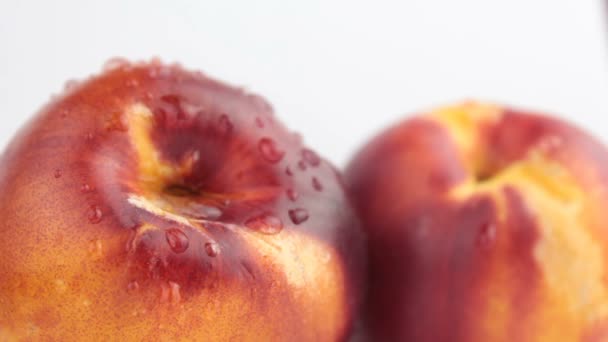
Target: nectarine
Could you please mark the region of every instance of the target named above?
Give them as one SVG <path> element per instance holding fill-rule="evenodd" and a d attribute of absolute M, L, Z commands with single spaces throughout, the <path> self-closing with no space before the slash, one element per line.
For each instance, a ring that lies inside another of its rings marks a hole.
<path fill-rule="evenodd" d="M 346 197 L 337 172 L 274 118 L 271 107 L 260 97 L 175 66 L 166 66 L 156 62 L 137 64 L 114 62 L 104 73 L 72 87 L 45 107 L 11 142 L 0 161 L 0 340 L 52 340 L 57 341 L 196 340 L 200 341 L 239 340 L 316 340 L 333 341 L 346 339 L 352 326 L 364 277 L 364 248 L 361 229 Z"/>
<path fill-rule="evenodd" d="M 489 104 L 468 102 L 443 108 L 407 120 L 387 130 L 362 149 L 348 167 L 346 179 L 351 189 L 369 239 L 370 259 L 370 292 L 366 312 L 367 330 L 371 339 L 380 341 L 608 341 L 608 150 L 596 140 L 572 125 L 551 117 Z"/>

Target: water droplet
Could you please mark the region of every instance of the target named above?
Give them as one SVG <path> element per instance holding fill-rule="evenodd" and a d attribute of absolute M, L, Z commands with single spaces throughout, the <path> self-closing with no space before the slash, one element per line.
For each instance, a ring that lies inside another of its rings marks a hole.
<path fill-rule="evenodd" d="M 276 234 L 280 232 L 283 228 L 283 224 L 281 220 L 277 217 L 269 214 L 262 214 L 249 219 L 244 223 L 246 227 L 264 234 Z"/>
<path fill-rule="evenodd" d="M 219 254 L 220 250 L 219 246 L 217 243 L 213 242 L 206 242 L 204 246 L 206 254 L 210 257 L 215 257 Z"/>
<path fill-rule="evenodd" d="M 323 187 L 320 181 L 315 177 L 313 177 L 312 180 L 312 184 L 313 188 L 317 191 L 322 191 L 323 189 Z"/>
<path fill-rule="evenodd" d="M 132 292 L 134 292 L 138 290 L 139 288 L 140 287 L 138 282 L 136 281 L 132 281 L 127 284 L 127 291 Z"/>
<path fill-rule="evenodd" d="M 173 252 L 179 254 L 184 252 L 188 249 L 189 243 L 189 239 L 187 235 L 183 231 L 178 228 L 168 228 L 165 233 L 166 240 L 170 247 Z"/>
<path fill-rule="evenodd" d="M 89 184 L 85 183 L 83 183 L 80 188 L 80 190 L 82 193 L 86 193 L 91 191 L 91 188 Z"/>
<path fill-rule="evenodd" d="M 69 79 L 71 80 L 67 80 L 64 85 L 64 90 L 68 91 L 68 90 L 72 89 L 78 85 L 79 83 L 79 81 L 74 79 Z"/>
<path fill-rule="evenodd" d="M 288 167 L 290 166 L 286 167 L 285 171 L 286 175 L 291 176 L 293 175 L 293 172 L 292 172 L 290 167 Z"/>
<path fill-rule="evenodd" d="M 133 78 L 129 78 L 125 83 L 127 87 L 137 87 L 139 85 L 139 81 L 138 80 Z"/>
<path fill-rule="evenodd" d="M 278 149 L 274 140 L 265 137 L 260 140 L 258 144 L 258 148 L 265 160 L 271 163 L 277 163 L 281 161 L 285 155 L 284 151 Z"/>
<path fill-rule="evenodd" d="M 54 172 L 54 178 L 58 179 L 59 178 L 62 176 L 62 171 L 60 169 L 56 169 Z"/>
<path fill-rule="evenodd" d="M 55 282 L 55 288 L 57 292 L 62 293 L 66 292 L 66 291 L 68 287 L 64 280 L 62 279 L 56 279 Z"/>
<path fill-rule="evenodd" d="M 111 71 L 117 69 L 121 69 L 129 65 L 129 61 L 124 58 L 118 57 L 116 57 L 109 60 L 104 64 L 103 69 L 105 71 Z"/>
<path fill-rule="evenodd" d="M 308 220 L 309 216 L 309 214 L 307 210 L 302 208 L 295 208 L 297 209 L 292 209 L 288 211 L 289 216 L 291 220 L 294 224 L 299 224 L 304 222 Z"/>
<path fill-rule="evenodd" d="M 180 287 L 177 283 L 169 281 L 168 284 L 161 283 L 161 287 L 160 302 L 165 303 L 178 304 L 181 300 Z"/>
<path fill-rule="evenodd" d="M 489 247 L 494 243 L 496 239 L 497 229 L 496 225 L 493 223 L 486 223 L 481 226 L 479 233 L 477 237 L 477 242 L 478 246 L 485 248 Z"/>
<path fill-rule="evenodd" d="M 307 169 L 307 168 L 306 164 L 304 160 L 300 160 L 297 164 L 299 169 L 303 171 Z"/>
<path fill-rule="evenodd" d="M 256 117 L 255 120 L 256 126 L 260 128 L 263 128 L 264 127 L 264 123 L 262 119 L 260 117 Z"/>
<path fill-rule="evenodd" d="M 303 151 L 302 149 L 302 156 L 304 161 L 309 165 L 313 167 L 316 167 L 320 165 L 321 161 L 320 157 L 313 151 L 308 149 L 304 149 Z"/>
<path fill-rule="evenodd" d="M 232 131 L 234 127 L 233 128 L 233 124 L 229 118 L 226 114 L 222 114 L 219 118 L 218 124 L 218 128 L 221 134 L 225 135 L 229 135 Z"/>
<path fill-rule="evenodd" d="M 101 210 L 98 206 L 94 205 L 91 205 L 87 213 L 87 217 L 90 223 L 95 224 L 100 223 L 103 217 L 103 214 Z"/>
<path fill-rule="evenodd" d="M 97 239 L 92 241 L 91 240 L 89 247 L 89 252 L 92 257 L 96 258 L 100 258 L 103 254 L 103 244 L 101 240 Z"/>
<path fill-rule="evenodd" d="M 296 190 L 289 188 L 291 189 L 287 189 L 286 193 L 288 198 L 292 201 L 296 201 L 299 196 L 299 195 Z"/>
<path fill-rule="evenodd" d="M 174 282 L 169 282 L 170 291 L 171 295 L 171 303 L 173 304 L 177 304 L 181 301 L 180 286 L 180 285 Z"/>
<path fill-rule="evenodd" d="M 182 208 L 181 211 L 182 214 L 189 216 L 193 218 L 213 220 L 217 219 L 222 216 L 222 212 L 219 208 L 212 206 L 203 204 L 192 202 Z"/>
<path fill-rule="evenodd" d="M 121 111 L 116 110 L 109 114 L 106 119 L 105 126 L 106 130 L 109 131 L 119 131 L 123 132 L 128 130 L 127 124 L 124 121 L 124 119 Z"/>

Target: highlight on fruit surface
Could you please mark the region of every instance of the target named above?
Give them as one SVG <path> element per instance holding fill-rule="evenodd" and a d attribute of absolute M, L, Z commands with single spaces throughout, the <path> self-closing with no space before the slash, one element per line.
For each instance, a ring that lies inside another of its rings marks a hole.
<path fill-rule="evenodd" d="M 121 340 L 198 340 L 202 341 L 345 340 L 349 335 L 361 296 L 360 289 L 365 279 L 363 235 L 345 194 L 339 175 L 329 163 L 307 148 L 274 117 L 272 108 L 260 97 L 174 65 L 168 66 L 158 62 L 134 63 L 113 60 L 103 73 L 78 84 L 73 82 L 16 135 L 2 156 L 0 179 L 0 340 Z"/>
<path fill-rule="evenodd" d="M 608 334 L 608 150 L 599 142 L 571 124 L 544 115 L 485 103 L 468 102 L 442 108 L 405 120 L 377 136 L 358 153 L 347 169 L 346 178 L 369 239 L 370 267 L 370 292 L 365 314 L 368 334 L 372 340 L 385 341 L 607 341 Z"/>

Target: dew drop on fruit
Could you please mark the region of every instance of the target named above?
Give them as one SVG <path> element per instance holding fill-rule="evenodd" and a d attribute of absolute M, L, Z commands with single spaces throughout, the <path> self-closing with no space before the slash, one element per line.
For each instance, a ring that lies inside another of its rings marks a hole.
<path fill-rule="evenodd" d="M 313 177 L 312 180 L 312 184 L 313 188 L 317 191 L 322 191 L 323 189 L 323 187 L 320 181 L 315 177 Z"/>
<path fill-rule="evenodd" d="M 136 281 L 132 281 L 127 284 L 127 290 L 130 292 L 134 292 L 138 290 L 139 288 L 139 283 Z"/>
<path fill-rule="evenodd" d="M 313 151 L 308 149 L 304 149 L 302 152 L 302 156 L 304 161 L 309 165 L 313 167 L 316 167 L 320 165 L 321 161 L 320 157 Z"/>
<path fill-rule="evenodd" d="M 89 254 L 94 258 L 99 258 L 103 256 L 103 244 L 101 240 L 97 239 L 90 241 L 89 248 Z"/>
<path fill-rule="evenodd" d="M 62 172 L 61 169 L 56 169 L 54 172 L 54 178 L 58 179 L 59 178 L 62 176 Z"/>
<path fill-rule="evenodd" d="M 182 214 L 195 218 L 200 219 L 204 219 L 213 220 L 217 219 L 222 215 L 222 211 L 218 208 L 213 206 L 192 202 L 185 206 L 181 210 Z"/>
<path fill-rule="evenodd" d="M 104 64 L 103 69 L 105 71 L 109 71 L 119 69 L 126 67 L 129 63 L 128 60 L 118 57 L 117 58 L 113 58 L 109 60 Z"/>
<path fill-rule="evenodd" d="M 79 83 L 79 81 L 74 79 L 68 79 L 64 84 L 64 90 L 68 91 L 68 90 L 72 89 L 78 85 Z"/>
<path fill-rule="evenodd" d="M 483 248 L 487 248 L 491 246 L 495 242 L 496 238 L 497 229 L 495 223 L 486 223 L 481 226 L 479 233 L 477 237 L 477 245 Z"/>
<path fill-rule="evenodd" d="M 189 245 L 189 238 L 181 229 L 177 228 L 168 228 L 165 232 L 166 241 L 173 252 L 179 254 L 184 252 L 188 249 Z"/>
<path fill-rule="evenodd" d="M 220 250 L 219 246 L 217 243 L 213 242 L 206 242 L 204 246 L 206 254 L 210 257 L 215 257 L 219 254 Z"/>
<path fill-rule="evenodd" d="M 90 223 L 95 224 L 101 222 L 102 218 L 103 218 L 103 214 L 101 210 L 98 206 L 94 205 L 91 205 L 87 213 L 87 217 Z"/>
<path fill-rule="evenodd" d="M 80 191 L 83 193 L 87 193 L 91 191 L 91 188 L 89 184 L 85 183 L 83 183 L 80 188 Z"/>
<path fill-rule="evenodd" d="M 297 209 L 292 209 L 288 211 L 289 216 L 291 220 L 294 224 L 299 224 L 304 222 L 308 220 L 309 216 L 309 214 L 307 210 L 302 208 L 295 208 Z"/>
<path fill-rule="evenodd" d="M 223 135 L 228 135 L 232 132 L 233 128 L 233 124 L 229 118 L 226 114 L 222 114 L 219 118 L 218 123 L 218 128 L 219 132 Z"/>
<path fill-rule="evenodd" d="M 260 152 L 265 160 L 271 163 L 277 163 L 283 159 L 285 152 L 281 150 L 277 147 L 275 141 L 269 138 L 265 137 L 260 140 L 258 144 L 258 148 Z"/>
<path fill-rule="evenodd" d="M 256 125 L 258 128 L 262 128 L 264 127 L 264 123 L 262 119 L 260 117 L 256 117 L 255 120 Z"/>
<path fill-rule="evenodd" d="M 273 215 L 267 214 L 263 214 L 251 218 L 245 221 L 245 226 L 250 229 L 257 231 L 264 234 L 276 234 L 280 232 L 283 228 L 283 224 L 281 220 L 277 217 Z"/>
<path fill-rule="evenodd" d="M 289 188 L 291 189 L 287 189 L 286 193 L 288 198 L 292 201 L 296 201 L 299 196 L 299 195 L 296 190 Z"/>

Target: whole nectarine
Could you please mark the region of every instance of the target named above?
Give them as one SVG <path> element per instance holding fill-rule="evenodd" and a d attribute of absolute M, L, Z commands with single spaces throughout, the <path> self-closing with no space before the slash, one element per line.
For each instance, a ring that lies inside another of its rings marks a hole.
<path fill-rule="evenodd" d="M 432 111 L 427 115 L 411 118 L 387 130 L 362 149 L 349 166 L 346 177 L 369 239 L 370 259 L 370 293 L 366 311 L 367 331 L 375 341 L 608 341 L 608 150 L 593 138 L 572 125 L 551 117 L 482 103 L 469 102 Z"/>
<path fill-rule="evenodd" d="M 229 340 L 342 340 L 348 336 L 360 297 L 360 287 L 364 278 L 364 249 L 361 230 L 334 167 L 307 148 L 274 117 L 270 106 L 262 98 L 175 66 L 166 66 L 157 62 L 137 64 L 115 62 L 102 74 L 69 88 L 66 93 L 53 100 L 11 142 L 0 161 L 0 340 L 20 339 L 65 341 L 188 340 L 208 341 Z"/>

